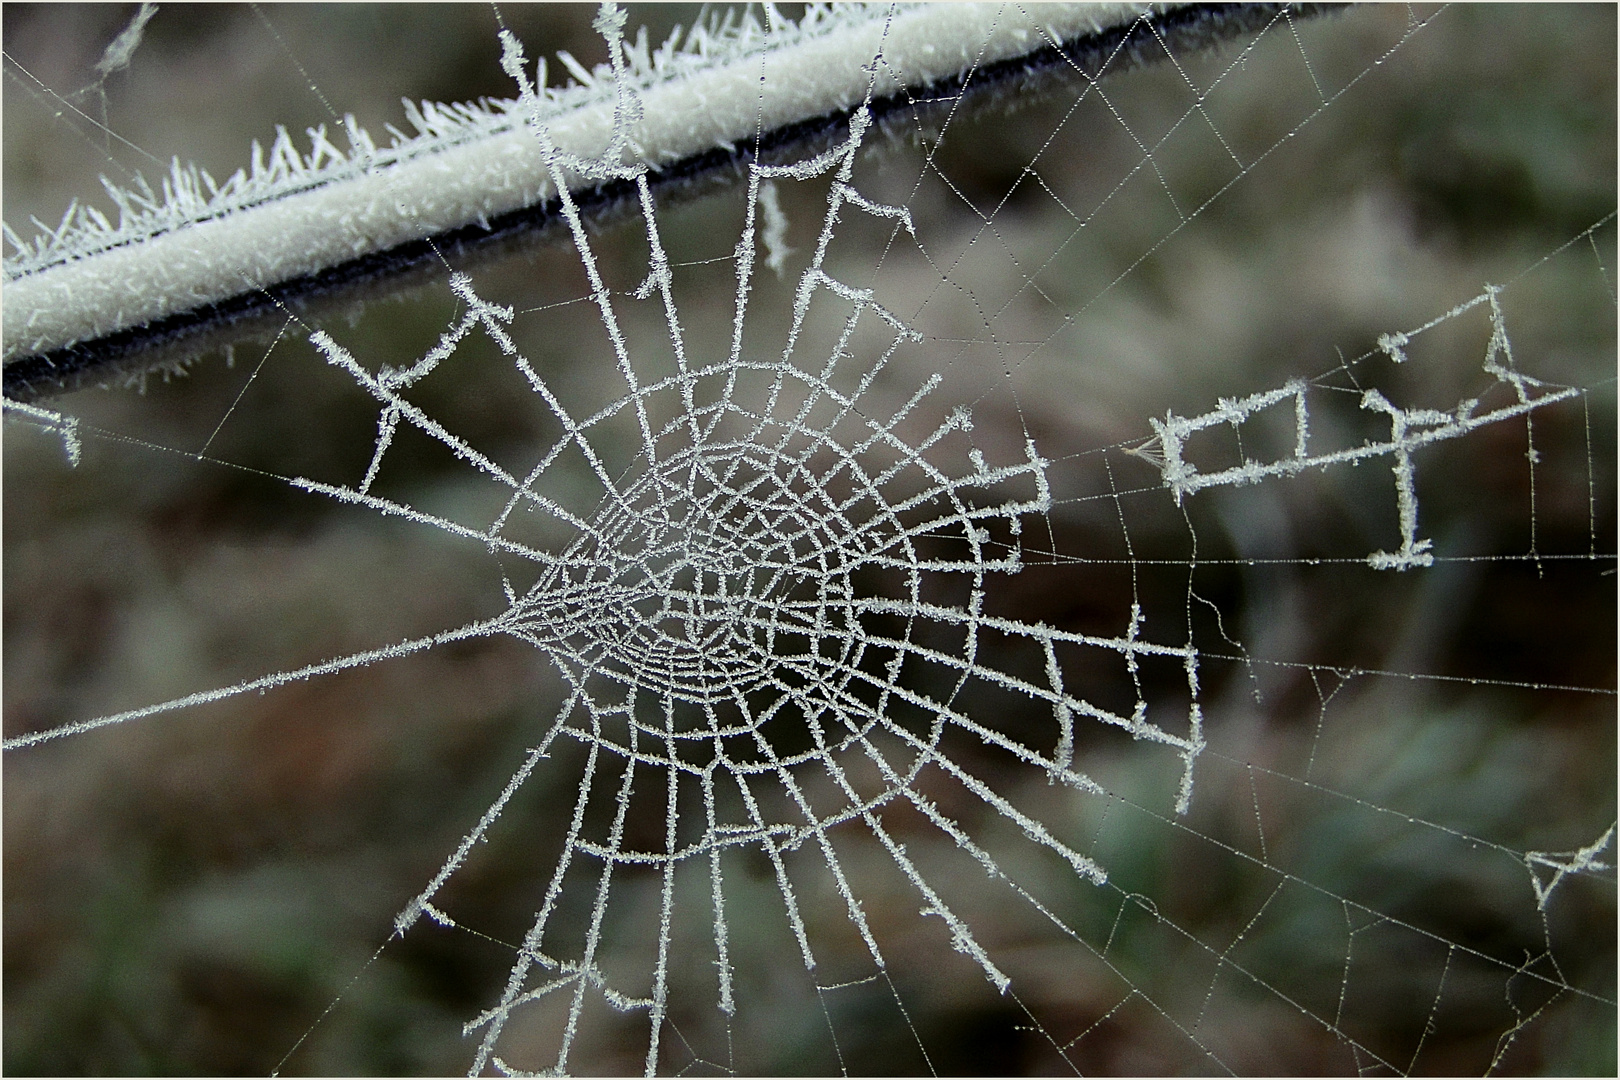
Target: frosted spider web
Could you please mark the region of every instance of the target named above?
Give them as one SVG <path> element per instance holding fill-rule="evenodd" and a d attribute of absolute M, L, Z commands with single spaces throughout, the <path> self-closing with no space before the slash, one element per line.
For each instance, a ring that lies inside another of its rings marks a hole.
<path fill-rule="evenodd" d="M 1612 941 L 1591 939 L 1613 906 L 1612 587 L 1612 217 L 1418 311 L 1384 295 L 1365 302 L 1373 332 L 1343 353 L 1167 383 L 1149 358 L 1109 404 L 1084 396 L 1068 365 L 1127 281 L 1385 64 L 1402 60 L 1446 24 L 1444 13 L 1412 13 L 1338 71 L 1308 24 L 1281 17 L 1225 51 L 1163 64 L 1151 77 L 1182 83 L 1168 122 L 1102 80 L 1053 90 L 1032 142 L 988 205 L 977 204 L 952 141 L 991 135 L 935 102 L 910 149 L 858 107 L 818 151 L 747 163 L 720 213 L 660 206 L 642 165 L 576 158 L 551 147 L 521 45 L 505 36 L 503 61 L 562 192 L 563 250 L 535 268 L 451 271 L 409 351 L 378 352 L 352 326 L 289 321 L 257 365 L 202 401 L 204 443 L 94 400 L 13 404 L 11 426 L 66 486 L 107 449 L 245 473 L 364 520 L 359 538 L 413 537 L 374 577 L 383 605 L 469 611 L 426 631 L 366 604 L 379 626 L 415 631 L 302 665 L 246 657 L 251 674 L 17 730 L 8 644 L 8 781 L 28 754 L 71 763 L 76 746 L 197 715 L 188 738 L 222 738 L 215 706 L 366 675 L 320 721 L 377 696 L 388 705 L 372 739 L 414 711 L 378 680 L 457 648 L 515 641 L 527 662 L 486 651 L 453 691 L 513 713 L 499 776 L 402 827 L 438 845 L 432 868 L 414 851 L 378 885 L 326 871 L 329 884 L 394 898 L 373 943 L 255 1068 L 372 1069 L 322 1040 L 383 1013 L 366 989 L 405 948 L 479 947 L 477 1004 L 456 1021 L 470 1071 L 1041 1071 L 1492 1071 L 1601 1059 L 1614 1010 Z M 1599 659 L 1565 680 L 1556 661 L 1491 668 L 1488 644 L 1455 655 L 1380 616 L 1410 608 L 1437 624 L 1464 593 L 1458 576 L 1502 563 L 1528 575 L 1496 584 L 1566 604 L 1576 625 L 1543 627 L 1548 653 L 1597 636 Z M 274 365 L 343 402 L 346 465 L 299 472 L 297 447 L 212 449 Z M 185 940 L 226 943 L 286 917 L 229 887 L 181 905 Z M 1082 203 L 1055 145 L 1078 136 L 1087 109 L 1128 149 Z M 1253 132 L 1219 108 L 1253 66 L 1276 78 L 1292 73 L 1296 109 Z M 632 204 L 616 234 L 593 233 L 568 195 L 568 173 L 631 184 Z M 1572 281 L 1593 296 L 1604 325 L 1559 337 L 1534 309 Z M 1080 240 L 1114 221 L 1125 259 L 1092 258 Z M 1374 649 L 1336 613 L 1298 610 L 1327 597 L 1373 623 Z M 1156 194 L 1157 219 L 1119 224 L 1136 185 Z M 1469 518 L 1457 501 L 1499 499 L 1511 529 Z M 1031 228 L 1014 212 L 1016 189 L 1038 189 L 1048 216 Z M 625 62 L 620 19 L 600 18 L 613 68 Z M 428 752 L 490 746 L 456 732 L 429 736 Z M 1214 173 L 1177 175 L 1181 139 Z M 482 423 L 492 411 L 527 416 L 516 434 Z M 505 697 L 474 687 L 492 672 L 515 686 Z M 1560 786 L 1524 762 L 1544 750 Z M 1586 735 L 1555 736 L 1548 714 Z M 1598 1048 L 1561 1059 L 1559 1041 Z M 638 105 L 621 79 L 621 118 Z"/>

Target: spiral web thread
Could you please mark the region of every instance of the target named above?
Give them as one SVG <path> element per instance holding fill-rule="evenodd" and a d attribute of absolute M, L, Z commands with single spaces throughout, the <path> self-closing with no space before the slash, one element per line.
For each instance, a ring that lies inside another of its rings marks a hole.
<path fill-rule="evenodd" d="M 423 890 L 394 919 L 398 936 L 427 920 L 459 926 L 435 900 L 537 768 L 568 743 L 584 754 L 578 795 L 542 900 L 496 1003 L 465 1025 L 478 1044 L 469 1071 L 566 1073 L 587 1005 L 646 1015 L 646 1073 L 678 1060 L 667 1041 L 679 874 L 705 881 L 715 957 L 714 1006 L 729 1021 L 738 1013 L 724 859 L 755 851 L 767 861 L 801 964 L 822 997 L 851 983 L 824 983 L 795 863 L 818 861 L 869 960 L 871 975 L 906 1010 L 840 849 L 852 833 L 874 840 L 960 953 L 1063 1055 L 1091 1030 L 1062 1040 L 1018 1000 L 1012 975 L 882 818 L 905 806 L 988 876 L 1085 948 L 1129 988 L 1115 1010 L 1140 997 L 1218 1069 L 1217 1053 L 1040 898 L 925 791 L 942 776 L 1099 889 L 1115 889 L 1121 912 L 1153 902 L 1111 886 L 1106 869 L 955 759 L 950 741 L 964 737 L 1085 796 L 1120 799 L 1088 775 L 1075 755 L 1081 725 L 1108 725 L 1178 762 L 1180 780 L 1168 805 L 1136 808 L 1174 828 L 1188 812 L 1205 744 L 1198 645 L 1152 637 L 1136 601 L 1114 635 L 1088 635 L 989 614 L 986 595 L 1035 560 L 1063 561 L 1043 548 L 1056 468 L 1026 433 L 1021 454 L 993 463 L 974 442 L 970 407 L 939 408 L 937 373 L 889 409 L 871 392 L 897 355 L 930 342 L 908 319 L 826 269 L 839 230 L 886 229 L 919 245 L 910 211 L 858 191 L 854 166 L 874 127 L 863 105 L 833 146 L 796 164 L 748 163 L 729 354 L 714 361 L 690 355 L 649 183 L 625 135 L 640 109 L 629 79 L 619 78 L 616 135 L 600 159 L 584 160 L 554 149 L 521 45 L 503 30 L 503 65 L 522 90 L 518 106 L 544 151 L 624 392 L 590 415 L 575 415 L 519 349 L 508 331 L 518 313 L 483 299 L 464 273 L 449 281 L 464 310 L 435 346 L 407 368 L 372 368 L 323 330 L 309 340 L 378 405 L 377 435 L 365 474 L 353 487 L 293 477 L 295 487 L 442 531 L 530 565 L 539 578 L 495 617 L 429 636 L 7 741 L 8 749 L 472 638 L 511 635 L 543 652 L 567 684 L 565 701 L 509 782 Z M 1585 394 L 1534 379 L 1517 368 L 1497 285 L 1424 324 L 1380 338 L 1381 353 L 1190 415 L 1148 419 L 1155 436 L 1123 452 L 1154 467 L 1176 506 L 1204 491 L 1375 462 L 1391 469 L 1400 536 L 1364 559 L 1376 571 L 1433 566 L 1432 542 L 1419 536 L 1415 457 L 1426 447 L 1518 420 Z M 406 396 L 478 332 L 495 343 L 562 431 L 527 474 L 513 473 L 443 426 Z M 660 301 L 674 374 L 644 375 L 564 175 L 633 184 L 649 269 L 634 299 Z M 798 282 L 785 346 L 778 357 L 752 357 L 742 343 L 759 246 L 779 269 L 783 243 L 777 184 L 823 182 L 827 205 L 813 256 Z M 373 491 L 402 425 L 437 441 L 506 492 L 505 507 L 487 527 L 472 527 Z M 1356 379 L 1369 362 L 1404 363 L 1420 334 L 1485 315 L 1481 391 L 1448 409 L 1394 402 Z M 1389 924 L 1437 941 L 1451 958 L 1463 953 L 1552 992 L 1501 1038 L 1498 1056 L 1559 995 L 1593 996 L 1535 957 L 1515 966 L 1325 890 L 1261 855 L 1279 883 L 1325 894 L 1343 907 L 1347 936 L 1343 986 L 1350 987 L 1355 936 Z M 620 878 L 632 871 L 656 875 L 659 925 L 646 971 L 629 979 L 600 962 Z M 1568 876 L 1610 870 L 1614 825 L 1580 850 L 1505 852 L 1522 862 L 1540 912 Z M 1280 409 L 1292 415 L 1284 452 L 1212 470 L 1194 463 L 1201 432 L 1242 432 Z M 1361 1070 L 1411 1072 L 1419 1057 L 1394 1062 L 1232 958 L 1242 936 L 1222 950 L 1197 942 L 1223 971 L 1308 1014 L 1350 1050 Z M 1007 733 L 958 704 L 966 689 L 986 684 L 1051 716 L 1038 740 Z M 510 1026 L 545 1002 L 565 1013 L 552 1061 L 509 1061 L 497 1051 Z M 1349 444 L 1311 433 L 1314 401 L 1347 397 L 1389 426 L 1387 436 Z M 1136 692 L 1128 710 L 1091 701 L 1072 674 L 1081 651 L 1105 655 Z M 594 508 L 582 511 L 545 492 L 549 471 L 582 461 L 601 489 Z M 663 844 L 639 847 L 626 830 L 632 799 L 651 785 L 663 791 Z M 1188 692 L 1180 711 L 1148 701 L 1138 669 L 1151 659 L 1180 665 Z M 1019 643 L 1044 657 L 1044 671 L 1002 671 L 979 655 L 989 637 Z M 527 540 L 521 522 L 536 515 L 563 523 L 574 537 L 558 550 Z M 59 435 L 77 462 L 75 421 L 45 408 L 14 410 Z M 553 918 L 581 890 L 589 899 L 582 940 L 562 936 Z M 813 310 L 841 326 L 830 349 L 811 351 L 801 341 Z M 622 77 L 624 15 L 606 7 L 597 22 Z M 1311 669 L 1323 710 L 1360 671 Z M 634 431 L 632 463 L 612 466 L 606 443 Z"/>
<path fill-rule="evenodd" d="M 493 540 L 521 505 L 562 516 L 580 535 L 559 557 L 518 547 L 545 567 L 540 582 L 493 625 L 547 652 L 573 690 L 550 733 L 506 790 L 510 794 L 558 736 L 583 741 L 590 751 L 564 853 L 498 1006 L 468 1025 L 485 1032 L 471 1071 L 482 1071 L 514 1007 L 554 993 L 573 997 L 555 1069 L 564 1071 L 584 996 L 595 987 L 617 1008 L 649 1011 L 648 1072 L 658 1065 L 676 867 L 706 858 L 712 882 L 721 1012 L 734 1011 L 720 860 L 727 847 L 759 844 L 769 855 L 805 967 L 817 964 L 781 854 L 815 844 L 875 965 L 885 963 L 831 841 L 830 830 L 858 819 L 882 843 L 963 951 L 1002 992 L 1011 982 L 884 828 L 877 813 L 896 798 L 911 802 L 995 875 L 996 863 L 910 786 L 928 765 L 945 770 L 1087 877 L 1102 883 L 1103 870 L 953 763 L 938 747 L 945 725 L 957 726 L 1080 789 L 1102 792 L 1072 761 L 1075 718 L 1109 723 L 1179 751 L 1187 764 L 1177 809 L 1184 813 L 1202 740 L 1196 703 L 1181 736 L 1146 721 L 1146 702 L 1122 716 L 1066 692 L 1054 650 L 1059 641 L 1113 650 L 1132 668 L 1140 655 L 1178 656 L 1196 695 L 1196 653 L 1188 646 L 1160 646 L 1137 637 L 1093 638 L 982 615 L 986 575 L 1018 572 L 1023 519 L 1051 507 L 1043 462 L 1027 441 L 1024 462 L 993 468 L 975 448 L 957 476 L 945 472 L 925 455 L 973 422 L 962 407 L 914 446 L 894 431 L 938 382 L 934 377 L 891 417 L 863 416 L 862 395 L 897 348 L 924 340 L 865 290 L 844 284 L 823 271 L 824 256 L 843 212 L 892 220 L 914 233 L 908 210 L 867 200 L 849 182 L 870 122 L 864 106 L 852 116 L 846 141 L 807 161 L 785 166 L 749 165 L 747 222 L 737 247 L 738 305 L 729 357 L 718 365 L 689 366 L 644 166 L 609 169 L 557 153 L 537 115 L 532 124 L 561 191 L 565 167 L 637 183 L 652 265 L 637 297 L 660 292 L 679 375 L 641 386 L 577 211 L 565 193 L 562 204 L 629 394 L 585 421 L 571 416 L 504 333 L 513 313 L 481 302 L 464 276 L 452 282 L 468 311 L 438 347 L 408 371 L 373 377 L 327 336 L 315 344 L 383 403 L 376 448 L 365 482 L 356 490 L 309 487 L 405 513 L 365 494 L 401 418 L 407 419 L 513 489 L 513 496 L 488 533 Z M 567 432 L 523 480 L 509 476 L 398 397 L 396 390 L 427 374 L 478 323 L 513 361 Z M 834 177 L 816 254 L 799 283 L 786 349 L 778 363 L 744 360 L 741 338 L 763 182 L 810 179 L 831 172 Z M 616 867 L 647 863 L 663 872 L 660 936 L 652 994 L 642 999 L 614 990 L 593 961 Z M 959 679 L 987 678 L 1050 705 L 1057 730 L 1051 750 L 1031 749 L 906 686 L 899 673 L 908 664 L 942 665 Z M 602 863 L 584 956 L 569 962 L 547 955 L 546 927 L 568 868 L 581 855 Z M 591 521 L 576 517 L 531 490 L 547 466 L 576 445 L 604 487 L 602 508 Z M 620 835 L 636 771 L 650 768 L 668 777 L 667 843 L 663 851 L 627 850 Z M 974 666 L 975 641 L 985 626 L 1038 641 L 1049 659 L 1045 686 Z M 591 428 L 620 411 L 633 411 L 642 441 L 637 467 L 629 477 L 611 478 L 588 438 Z M 820 294 L 848 306 L 842 334 L 831 355 L 804 370 L 794 350 L 812 301 Z M 605 843 L 585 839 L 580 828 L 601 757 L 624 761 L 617 813 Z M 874 320 L 893 337 L 847 395 L 834 385 L 859 325 Z M 448 923 L 430 900 L 501 810 L 502 798 L 395 924 L 402 933 L 423 914 Z M 973 598 L 965 610 L 925 602 L 925 574 L 964 574 Z M 698 784 L 706 814 L 701 837 L 678 843 L 678 787 Z M 760 729 L 788 717 L 812 731 L 814 747 L 797 755 L 779 754 Z M 845 801 L 830 813 L 814 807 L 798 773 L 820 769 L 831 777 Z M 910 623 L 929 619 L 962 635 L 960 652 L 944 652 L 913 642 Z M 872 567 L 899 571 L 900 596 L 860 596 L 851 578 Z M 888 717 L 891 698 L 933 714 L 929 732 L 915 733 Z M 716 817 L 716 783 L 735 785 L 748 811 L 741 822 Z M 877 766 L 884 781 L 876 794 L 860 793 L 844 762 L 853 757 Z M 506 34 L 504 61 L 529 103 L 535 99 L 516 38 Z M 755 792 L 773 783 L 799 813 L 776 820 Z M 769 383 L 763 408 L 739 402 L 739 384 L 761 376 Z M 906 619 L 906 631 L 893 637 L 862 624 L 878 613 Z M 650 403 L 675 394 L 679 414 L 655 430 Z M 623 16 L 598 20 L 616 58 Z M 1004 523 L 1012 545 L 992 544 L 991 522 Z M 637 118 L 636 101 L 625 90 L 620 123 Z M 713 404 L 698 405 L 698 387 L 721 385 Z M 991 504 L 987 496 L 1022 486 L 1022 496 Z M 551 976 L 538 987 L 525 988 L 535 965 Z M 953 549 L 943 557 L 926 557 L 924 543 Z"/>

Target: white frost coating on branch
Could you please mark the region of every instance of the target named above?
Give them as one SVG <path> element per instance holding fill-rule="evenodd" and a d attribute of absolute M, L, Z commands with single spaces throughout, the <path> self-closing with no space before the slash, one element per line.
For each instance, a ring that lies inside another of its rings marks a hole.
<path fill-rule="evenodd" d="M 860 103 L 1040 50 L 1052 43 L 1128 23 L 1158 6 L 1141 4 L 812 6 L 797 26 L 775 17 L 764 27 L 751 17 L 676 36 L 654 51 L 644 37 L 618 43 L 612 63 L 589 73 L 563 60 L 580 82 L 562 91 L 543 90 L 530 110 L 513 101 L 451 106 L 406 103 L 415 137 L 394 131 L 394 144 L 382 149 L 350 118 L 345 121 L 349 150 L 338 150 L 322 127 L 309 130 L 311 149 L 302 155 L 280 128 L 267 162 L 255 143 L 252 168 L 218 185 L 206 172 L 175 162 L 158 195 L 141 180 L 136 192 L 107 187 L 120 213 L 117 226 L 94 208 L 73 206 L 59 226 L 26 243 L 8 226 L 5 233 L 18 253 L 5 266 L 3 357 L 8 360 L 94 339 L 536 204 L 555 196 L 555 180 L 523 122 L 538 114 L 557 148 L 577 160 L 597 159 L 614 135 L 615 68 L 630 82 L 645 106 L 641 118 L 622 137 L 637 159 L 653 168 Z M 564 183 L 575 186 L 583 177 L 565 172 Z"/>
<path fill-rule="evenodd" d="M 1528 414 L 1537 409 L 1578 395 L 1577 388 L 1553 388 L 1516 370 L 1496 285 L 1487 285 L 1484 292 L 1413 331 L 1380 335 L 1377 346 L 1397 364 L 1408 360 L 1404 349 L 1418 335 L 1482 304 L 1488 306 L 1491 330 L 1482 369 L 1515 393 L 1515 402 L 1480 413 L 1478 398 L 1463 400 L 1451 411 L 1397 407 L 1375 388 L 1362 392 L 1360 408 L 1390 417 L 1390 438 L 1317 454 L 1308 453 L 1308 384 L 1301 378 L 1238 400 L 1221 399 L 1215 410 L 1192 418 L 1168 413 L 1163 421 L 1149 418 L 1156 437 L 1134 453 L 1155 463 L 1179 505 L 1184 497 L 1210 487 L 1250 485 L 1272 477 L 1294 476 L 1310 468 L 1322 468 L 1386 456 L 1392 457 L 1402 543 L 1395 552 L 1377 551 L 1366 557 L 1370 567 L 1400 570 L 1433 565 L 1432 540 L 1417 537 L 1418 505 L 1412 454 L 1423 447 L 1463 435 L 1486 425 Z M 1236 429 L 1256 414 L 1291 398 L 1294 406 L 1294 445 L 1290 453 L 1268 462 L 1245 459 L 1242 464 L 1207 474 L 1185 458 L 1186 442 L 1193 433 L 1225 424 Z M 1533 466 L 1536 459 L 1533 443 L 1527 454 Z"/>

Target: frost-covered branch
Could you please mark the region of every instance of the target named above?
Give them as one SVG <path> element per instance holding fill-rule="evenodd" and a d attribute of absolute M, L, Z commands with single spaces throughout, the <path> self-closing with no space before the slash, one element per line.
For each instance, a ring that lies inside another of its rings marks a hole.
<path fill-rule="evenodd" d="M 837 122 L 865 100 L 900 108 L 938 88 L 981 82 L 1088 47 L 1103 62 L 1173 45 L 1177 27 L 1194 42 L 1276 17 L 1276 5 L 1111 4 L 1008 4 L 814 5 L 793 24 L 767 6 L 765 18 L 729 18 L 676 33 L 657 50 L 642 35 L 620 40 L 614 60 L 590 73 L 570 57 L 561 58 L 576 80 L 565 88 L 545 88 L 545 61 L 539 63 L 537 109 L 513 100 L 451 105 L 404 103 L 413 134 L 389 128 L 393 141 L 382 147 L 349 116 L 338 140 L 323 126 L 309 130 L 307 152 L 282 128 L 267 155 L 255 142 L 250 166 L 217 183 L 205 170 L 175 162 L 156 190 L 142 178 L 130 189 L 106 185 L 118 221 L 93 207 L 74 204 L 58 226 L 25 240 L 9 224 L 4 231 L 14 254 L 5 263 L 3 352 L 8 396 L 45 392 L 77 373 L 140 350 L 146 339 L 164 340 L 275 302 L 361 273 L 372 274 L 393 255 L 412 263 L 430 239 L 462 244 L 520 225 L 510 218 L 545 211 L 558 192 L 543 152 L 525 126 L 538 112 L 555 147 L 573 161 L 595 161 L 617 144 L 627 160 L 673 176 L 749 155 L 821 120 Z M 629 79 L 644 109 L 627 134 L 615 125 L 618 78 Z M 599 182 L 575 170 L 563 179 L 571 189 Z"/>

